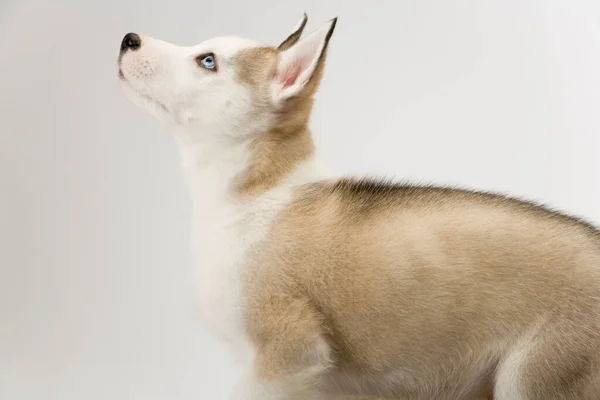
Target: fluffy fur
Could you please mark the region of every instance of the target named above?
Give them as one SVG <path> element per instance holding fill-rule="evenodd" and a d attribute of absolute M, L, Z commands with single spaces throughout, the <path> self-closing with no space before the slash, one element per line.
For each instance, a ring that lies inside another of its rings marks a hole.
<path fill-rule="evenodd" d="M 455 189 L 325 177 L 315 160 L 313 143 L 308 127 L 313 98 L 319 84 L 336 19 L 303 38 L 306 16 L 277 48 L 234 37 L 216 38 L 192 47 L 180 47 L 142 35 L 140 47 L 122 50 L 119 59 L 121 86 L 130 99 L 169 126 L 178 142 L 193 203 L 193 246 L 198 258 L 199 307 L 204 321 L 215 334 L 229 342 L 247 369 L 235 389 L 234 400 L 344 400 L 364 398 L 465 400 L 483 398 L 502 400 L 594 400 L 600 398 L 600 235 L 592 225 L 529 202 L 498 195 Z M 214 54 L 218 68 L 208 71 L 197 59 L 205 54 Z"/>

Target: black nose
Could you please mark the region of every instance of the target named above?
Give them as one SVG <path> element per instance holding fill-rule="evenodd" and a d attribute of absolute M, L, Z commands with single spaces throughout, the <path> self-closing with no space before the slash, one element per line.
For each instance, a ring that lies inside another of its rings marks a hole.
<path fill-rule="evenodd" d="M 140 36 L 134 33 L 128 33 L 123 39 L 121 43 L 121 51 L 123 52 L 129 50 L 137 50 L 141 45 L 141 41 Z"/>

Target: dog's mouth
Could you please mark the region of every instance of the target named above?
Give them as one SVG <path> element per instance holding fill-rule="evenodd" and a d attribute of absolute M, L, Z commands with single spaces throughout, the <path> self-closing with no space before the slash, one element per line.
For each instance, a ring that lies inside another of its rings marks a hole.
<path fill-rule="evenodd" d="M 124 84 L 126 84 L 129 89 L 136 93 L 136 95 L 140 97 L 145 101 L 158 107 L 162 109 L 164 112 L 169 113 L 169 111 L 166 106 L 155 99 L 141 92 L 134 87 L 128 80 L 125 76 L 121 68 L 119 68 L 118 74 L 120 81 Z"/>

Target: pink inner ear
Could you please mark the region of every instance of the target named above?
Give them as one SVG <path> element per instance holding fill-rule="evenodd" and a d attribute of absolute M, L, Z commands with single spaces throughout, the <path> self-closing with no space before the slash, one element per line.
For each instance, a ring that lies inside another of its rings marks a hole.
<path fill-rule="evenodd" d="M 297 80 L 299 76 L 305 68 L 305 64 L 307 63 L 308 59 L 304 57 L 292 61 L 285 66 L 284 70 L 279 73 L 277 78 L 278 82 L 282 83 L 284 89 L 294 84 Z"/>

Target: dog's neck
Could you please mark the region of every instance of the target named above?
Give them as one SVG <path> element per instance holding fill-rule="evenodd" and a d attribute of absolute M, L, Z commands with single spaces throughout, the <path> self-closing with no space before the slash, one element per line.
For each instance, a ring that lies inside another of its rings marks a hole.
<path fill-rule="evenodd" d="M 225 204 L 239 206 L 250 205 L 259 201 L 271 192 L 285 187 L 290 188 L 323 178 L 323 173 L 316 159 L 312 138 L 306 126 L 300 125 L 293 129 L 274 128 L 262 133 L 249 136 L 241 139 L 232 135 L 224 135 L 214 136 L 198 135 L 193 139 L 192 135 L 176 136 L 181 154 L 183 170 L 190 189 L 195 214 L 213 213 L 217 209 L 222 209 Z"/>

